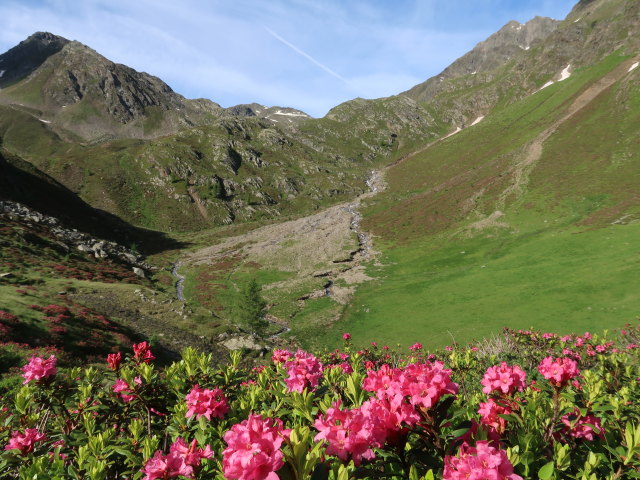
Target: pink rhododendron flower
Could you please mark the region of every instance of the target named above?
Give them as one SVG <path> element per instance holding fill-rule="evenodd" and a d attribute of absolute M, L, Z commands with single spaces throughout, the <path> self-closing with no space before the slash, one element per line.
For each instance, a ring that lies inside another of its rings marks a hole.
<path fill-rule="evenodd" d="M 134 359 L 139 362 L 149 363 L 151 361 L 155 359 L 155 356 L 152 354 L 150 345 L 145 341 L 133 345 L 134 355 Z"/>
<path fill-rule="evenodd" d="M 165 456 L 158 449 L 153 457 L 148 460 L 142 472 L 146 474 L 143 480 L 152 480 L 161 479 L 163 480 L 183 476 L 193 478 L 193 467 L 187 464 L 185 458 L 178 454 L 174 453 L 170 453 Z"/>
<path fill-rule="evenodd" d="M 553 385 L 557 387 L 562 387 L 566 385 L 568 381 L 580 374 L 577 364 L 574 360 L 565 357 L 553 359 L 552 357 L 545 357 L 538 367 L 538 371 Z"/>
<path fill-rule="evenodd" d="M 56 366 L 57 360 L 55 356 L 51 355 L 48 359 L 32 356 L 27 364 L 22 367 L 23 374 L 22 375 L 25 379 L 23 384 L 26 384 L 33 380 L 37 381 L 43 379 L 54 376 L 57 372 Z"/>
<path fill-rule="evenodd" d="M 402 423 L 409 425 L 417 423 L 420 418 L 415 409 L 401 399 L 395 399 L 393 404 L 387 399 L 381 400 L 376 398 L 372 398 L 363 403 L 362 407 L 349 410 L 342 410 L 338 401 L 314 422 L 314 426 L 319 432 L 315 437 L 316 441 L 324 440 L 327 444 L 326 454 L 338 456 L 343 462 L 351 458 L 357 466 L 364 460 L 372 460 L 375 456 L 373 448 L 382 448 L 389 437 L 392 437 L 403 428 Z"/>
<path fill-rule="evenodd" d="M 422 407 L 428 409 L 434 406 L 444 394 L 456 394 L 458 390 L 458 385 L 450 380 L 451 370 L 445 369 L 443 362 L 437 361 L 433 363 L 417 363 L 407 365 L 404 369 L 392 368 L 385 364 L 377 371 L 369 371 L 363 382 L 363 389 L 374 392 L 379 399 L 399 397 L 403 398 L 408 397 L 409 402 L 417 407 Z"/>
<path fill-rule="evenodd" d="M 272 357 L 272 361 L 276 364 L 284 363 L 288 360 L 293 356 L 292 353 L 287 350 L 279 349 L 275 349 L 273 352 Z"/>
<path fill-rule="evenodd" d="M 450 456 L 445 456 L 445 464 L 443 476 L 443 480 L 521 480 L 523 478 L 513 473 L 513 466 L 508 459 L 506 452 L 493 447 L 486 441 L 478 441 L 475 447 L 463 446 L 460 451 L 460 455 L 456 457 Z"/>
<path fill-rule="evenodd" d="M 437 361 L 433 363 L 410 364 L 404 370 L 401 376 L 404 391 L 408 391 L 411 403 L 416 406 L 428 409 L 435 406 L 441 397 L 446 394 L 456 394 L 458 391 L 458 385 L 451 380 L 450 376 L 452 371 L 444 368 L 443 362 Z"/>
<path fill-rule="evenodd" d="M 512 410 L 508 406 L 496 403 L 491 397 L 487 402 L 480 403 L 478 412 L 481 417 L 481 424 L 486 425 L 494 429 L 497 433 L 501 434 L 506 430 L 507 420 L 500 416 L 512 413 Z"/>
<path fill-rule="evenodd" d="M 131 401 L 135 398 L 135 392 L 135 388 L 133 388 L 125 381 L 121 379 L 117 379 L 112 388 L 115 393 L 119 393 L 123 401 L 127 403 Z M 137 385 L 141 385 L 142 381 L 140 377 L 135 377 L 134 382 Z"/>
<path fill-rule="evenodd" d="M 345 374 L 349 374 L 353 373 L 353 369 L 351 365 L 347 362 L 344 362 L 340 364 L 339 365 Z"/>
<path fill-rule="evenodd" d="M 211 420 L 211 416 L 218 418 L 222 418 L 231 409 L 223 392 L 220 388 L 208 389 L 202 389 L 196 384 L 185 397 L 188 410 L 185 416 L 188 418 L 195 415 L 197 419 L 203 416 L 207 418 L 207 420 Z"/>
<path fill-rule="evenodd" d="M 343 333 L 342 337 L 345 341 L 349 341 L 351 338 L 351 337 L 350 333 Z"/>
<path fill-rule="evenodd" d="M 241 423 L 233 425 L 230 430 L 225 433 L 223 437 L 228 446 L 223 452 L 223 471 L 226 479 L 251 480 L 280 480 L 275 471 L 279 470 L 284 464 L 283 455 L 280 448 L 289 431 L 283 429 L 282 421 L 278 419 L 264 419 L 260 415 L 250 414 L 248 418 Z"/>
<path fill-rule="evenodd" d="M 107 358 L 107 362 L 109 366 L 109 368 L 115 371 L 117 371 L 120 366 L 122 360 L 122 356 L 120 352 L 113 354 L 108 354 Z"/>
<path fill-rule="evenodd" d="M 398 397 L 391 399 L 379 399 L 374 397 L 364 402 L 360 408 L 361 411 L 372 425 L 371 430 L 377 443 L 383 446 L 385 441 L 394 443 L 397 434 L 404 430 L 406 426 L 411 426 L 417 423 L 422 419 L 414 407 L 402 399 Z"/>
<path fill-rule="evenodd" d="M 30 453 L 34 450 L 35 443 L 43 440 L 47 437 L 45 434 L 38 432 L 38 430 L 34 428 L 30 428 L 21 433 L 18 431 L 13 431 L 10 438 L 9 443 L 5 446 L 4 450 L 11 450 L 15 449 L 20 450 L 20 455 L 26 455 Z"/>
<path fill-rule="evenodd" d="M 573 413 L 567 414 L 562 417 L 561 420 L 565 426 L 561 432 L 575 438 L 592 441 L 597 437 L 604 438 L 604 430 L 601 423 L 601 419 L 593 415 L 581 416 L 580 410 L 576 408 Z"/>
<path fill-rule="evenodd" d="M 481 382 L 484 387 L 482 391 L 486 394 L 496 391 L 505 394 L 513 394 L 516 390 L 521 391 L 525 388 L 526 383 L 526 373 L 518 366 L 509 366 L 506 362 L 502 362 L 500 365 L 489 367 L 486 372 Z"/>
<path fill-rule="evenodd" d="M 415 352 L 422 350 L 423 346 L 421 343 L 418 342 L 409 347 L 409 349 L 412 351 L 417 351 Z"/>
<path fill-rule="evenodd" d="M 287 371 L 288 377 L 285 381 L 290 392 L 295 391 L 302 393 L 305 387 L 314 388 L 318 385 L 319 380 L 322 376 L 322 365 L 316 357 L 302 350 L 298 350 L 294 358 L 288 360 L 283 366 Z"/>
<path fill-rule="evenodd" d="M 182 438 L 178 438 L 170 447 L 170 452 L 183 458 L 186 464 L 196 470 L 200 467 L 202 459 L 206 459 L 211 458 L 213 454 L 210 445 L 206 445 L 204 449 L 197 447 L 197 443 L 194 438 L 189 446 Z"/>

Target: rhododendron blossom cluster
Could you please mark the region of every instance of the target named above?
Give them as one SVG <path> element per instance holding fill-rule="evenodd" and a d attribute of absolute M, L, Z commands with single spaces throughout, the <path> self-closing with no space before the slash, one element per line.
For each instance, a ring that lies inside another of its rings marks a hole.
<path fill-rule="evenodd" d="M 420 421 L 420 417 L 414 408 L 398 397 L 392 400 L 386 399 L 371 398 L 363 403 L 361 407 L 348 410 L 342 410 L 338 401 L 314 422 L 314 426 L 320 432 L 315 437 L 316 441 L 324 440 L 327 444 L 327 454 L 335 455 L 342 460 L 353 459 L 355 465 L 360 465 L 363 459 L 371 460 L 376 456 L 371 448 L 382 448 L 389 439 L 393 440 L 400 431 L 407 426 L 413 425 Z"/>
<path fill-rule="evenodd" d="M 275 364 L 279 364 L 284 363 L 292 357 L 292 353 L 287 350 L 281 349 L 274 349 L 272 353 L 272 360 Z"/>
<path fill-rule="evenodd" d="M 115 393 L 119 393 L 123 401 L 127 403 L 132 401 L 135 397 L 135 388 L 130 385 L 125 381 L 121 379 L 117 379 L 112 388 Z M 139 377 L 135 377 L 134 382 L 135 385 L 141 385 L 143 380 Z"/>
<path fill-rule="evenodd" d="M 284 430 L 281 419 L 266 419 L 259 415 L 250 414 L 248 418 L 239 424 L 233 425 L 229 431 L 224 434 L 224 440 L 228 446 L 223 452 L 223 469 L 226 479 L 251 480 L 280 480 L 274 472 L 280 469 L 284 464 L 283 455 L 280 448 L 288 434 L 288 430 Z"/>
<path fill-rule="evenodd" d="M 511 395 L 516 391 L 522 391 L 525 387 L 526 383 L 526 373 L 518 366 L 509 366 L 505 361 L 499 365 L 488 368 L 481 382 L 484 387 L 483 393 L 488 394 L 495 392 Z"/>
<path fill-rule="evenodd" d="M 204 449 L 197 447 L 196 439 L 189 445 L 181 438 L 179 438 L 171 445 L 169 454 L 165 455 L 159 450 L 155 452 L 154 456 L 148 460 L 142 471 L 145 475 L 144 480 L 167 479 L 182 476 L 189 478 L 194 478 L 194 474 L 200 466 L 202 459 L 212 458 L 213 452 L 208 444 Z"/>
<path fill-rule="evenodd" d="M 557 387 L 563 387 L 573 378 L 579 375 L 580 372 L 576 361 L 566 357 L 553 359 L 552 357 L 545 357 L 538 367 L 538 371 L 553 385 Z"/>
<path fill-rule="evenodd" d="M 223 418 L 230 408 L 226 397 L 220 388 L 208 389 L 202 389 L 196 384 L 185 398 L 188 409 L 186 413 L 187 418 L 195 415 L 197 419 L 204 416 L 207 420 L 211 420 L 212 416 L 218 418 Z"/>
<path fill-rule="evenodd" d="M 478 441 L 475 447 L 463 446 L 458 457 L 449 456 L 445 457 L 445 465 L 444 469 L 443 480 L 522 480 L 522 477 L 514 473 L 513 466 L 510 462 L 505 451 L 493 447 L 486 441 Z"/>
<path fill-rule="evenodd" d="M 407 365 L 404 369 L 392 368 L 384 364 L 379 371 L 369 371 L 363 383 L 363 389 L 374 392 L 378 398 L 401 398 L 408 397 L 411 404 L 428 409 L 434 406 L 444 394 L 456 394 L 459 386 L 451 380 L 451 370 L 445 369 L 443 362 L 437 361 L 433 363 L 415 363 Z"/>
<path fill-rule="evenodd" d="M 108 354 L 107 358 L 107 362 L 109 366 L 109 368 L 115 371 L 117 371 L 119 368 L 121 364 L 122 360 L 122 356 L 120 352 L 118 352 L 114 354 Z"/>
<path fill-rule="evenodd" d="M 11 450 L 15 449 L 19 450 L 21 455 L 26 455 L 30 453 L 34 450 L 35 443 L 39 442 L 45 439 L 46 435 L 33 428 L 28 428 L 22 433 L 18 431 L 13 431 L 9 443 L 5 446 L 5 450 Z"/>
<path fill-rule="evenodd" d="M 134 359 L 137 361 L 147 363 L 155 359 L 155 356 L 152 354 L 150 345 L 146 341 L 133 345 L 134 355 Z"/>
<path fill-rule="evenodd" d="M 509 406 L 497 403 L 491 398 L 488 401 L 480 404 L 478 411 L 481 417 L 480 422 L 484 425 L 488 426 L 494 429 L 497 433 L 501 434 L 506 430 L 507 420 L 500 416 L 510 414 L 513 412 Z"/>
<path fill-rule="evenodd" d="M 323 368 L 319 360 L 313 355 L 302 350 L 298 350 L 293 358 L 289 359 L 283 366 L 287 371 L 288 377 L 285 381 L 289 391 L 296 391 L 302 393 L 305 388 L 314 388 L 318 385 L 319 381 L 322 376 Z"/>
<path fill-rule="evenodd" d="M 36 356 L 31 357 L 28 363 L 22 368 L 24 381 L 23 384 L 26 384 L 33 380 L 37 381 L 54 376 L 57 372 L 56 366 L 57 360 L 55 356 L 51 355 L 47 360 Z"/>
<path fill-rule="evenodd" d="M 576 408 L 573 413 L 567 414 L 560 419 L 565 426 L 561 433 L 567 434 L 572 437 L 578 439 L 583 439 L 592 441 L 597 437 L 604 438 L 604 430 L 602 426 L 600 418 L 593 415 L 582 416 L 579 409 Z"/>

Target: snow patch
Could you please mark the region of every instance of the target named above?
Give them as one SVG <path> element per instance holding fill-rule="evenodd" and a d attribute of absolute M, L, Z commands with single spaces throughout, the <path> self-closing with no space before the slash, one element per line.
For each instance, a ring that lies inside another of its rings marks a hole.
<path fill-rule="evenodd" d="M 576 23 L 582 19 L 582 17 L 579 18 L 573 21 L 575 22 L 572 23 Z"/>
<path fill-rule="evenodd" d="M 3 76 L 6 71 L 7 70 L 0 70 L 0 78 Z"/>
<path fill-rule="evenodd" d="M 640 62 L 635 62 L 633 65 L 632 64 L 628 70 L 628 72 L 630 72 L 634 70 L 639 66 Z"/>
<path fill-rule="evenodd" d="M 474 120 L 471 124 L 471 126 L 475 125 L 481 122 L 484 118 L 484 116 L 480 116 Z"/>
<path fill-rule="evenodd" d="M 539 90 L 539 91 L 552 85 L 556 82 L 553 81 L 549 81 L 543 85 Z"/>
<path fill-rule="evenodd" d="M 523 49 L 528 50 L 530 49 L 530 46 L 527 46 Z"/>
<path fill-rule="evenodd" d="M 50 121 L 39 118 L 38 120 L 39 120 L 44 123 L 49 124 L 52 122 Z"/>
<path fill-rule="evenodd" d="M 472 73 L 471 71 L 471 75 L 476 75 L 477 73 L 477 71 L 473 71 Z"/>
<path fill-rule="evenodd" d="M 460 127 L 457 127 L 456 130 L 450 133 L 444 137 L 445 139 L 450 137 L 458 133 L 462 130 Z"/>
<path fill-rule="evenodd" d="M 569 70 L 571 66 L 569 63 L 560 73 L 560 77 L 557 81 L 559 82 L 565 80 L 571 76 L 571 74 Z M 551 80 L 547 82 L 537 91 L 539 91 L 552 85 L 555 83 L 553 80 Z"/>
<path fill-rule="evenodd" d="M 274 112 L 274 116 L 275 115 L 292 116 L 297 117 L 307 117 L 309 116 L 305 114 L 300 112 L 285 112 L 280 110 L 276 110 L 276 112 Z"/>

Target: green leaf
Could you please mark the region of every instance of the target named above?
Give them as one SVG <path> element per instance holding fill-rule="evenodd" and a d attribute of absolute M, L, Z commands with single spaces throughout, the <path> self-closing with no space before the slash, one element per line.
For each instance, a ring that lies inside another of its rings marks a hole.
<path fill-rule="evenodd" d="M 345 465 L 340 465 L 338 472 L 337 479 L 338 480 L 348 480 L 349 478 L 349 474 L 348 469 L 343 466 Z"/>
<path fill-rule="evenodd" d="M 470 429 L 470 427 L 465 427 L 463 428 L 462 428 L 452 431 L 450 435 L 455 438 L 457 438 L 467 433 Z"/>
<path fill-rule="evenodd" d="M 547 480 L 551 478 L 554 472 L 554 462 L 552 461 L 553 462 L 549 462 L 545 465 L 539 470 L 538 475 L 539 479 L 543 480 Z"/>
<path fill-rule="evenodd" d="M 415 467 L 415 465 L 411 465 L 409 475 L 409 480 L 419 480 L 419 475 L 417 470 Z"/>
<path fill-rule="evenodd" d="M 433 470 L 430 469 L 423 477 L 422 480 L 434 480 L 434 475 Z"/>

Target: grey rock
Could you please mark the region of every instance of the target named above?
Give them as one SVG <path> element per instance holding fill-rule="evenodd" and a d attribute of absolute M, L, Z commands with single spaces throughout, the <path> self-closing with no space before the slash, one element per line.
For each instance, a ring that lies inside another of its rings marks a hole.
<path fill-rule="evenodd" d="M 146 275 L 143 269 L 137 267 L 133 267 L 133 271 L 138 277 L 142 278 L 146 278 Z"/>

